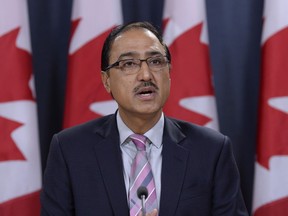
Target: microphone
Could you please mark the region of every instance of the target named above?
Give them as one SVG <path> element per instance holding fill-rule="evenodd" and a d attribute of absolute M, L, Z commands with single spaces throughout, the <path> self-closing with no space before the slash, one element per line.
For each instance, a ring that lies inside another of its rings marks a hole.
<path fill-rule="evenodd" d="M 142 212 L 142 216 L 145 216 L 146 215 L 145 200 L 148 196 L 148 191 L 146 187 L 144 186 L 140 186 L 137 190 L 137 195 L 140 200 L 141 200 Z"/>

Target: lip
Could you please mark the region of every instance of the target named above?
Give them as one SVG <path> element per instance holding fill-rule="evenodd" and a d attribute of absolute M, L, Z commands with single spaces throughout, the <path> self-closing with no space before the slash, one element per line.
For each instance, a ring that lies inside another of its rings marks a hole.
<path fill-rule="evenodd" d="M 156 94 L 156 88 L 152 86 L 147 86 L 149 87 L 142 87 L 138 89 L 135 93 L 135 95 L 139 98 L 143 100 L 150 100 L 154 98 Z"/>

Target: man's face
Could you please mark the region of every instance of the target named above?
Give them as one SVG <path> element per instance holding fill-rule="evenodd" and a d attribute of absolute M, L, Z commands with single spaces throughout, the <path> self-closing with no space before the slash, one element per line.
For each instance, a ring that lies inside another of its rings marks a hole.
<path fill-rule="evenodd" d="M 170 90 L 170 69 L 168 65 L 158 71 L 151 71 L 145 61 L 143 61 L 138 72 L 133 74 L 126 74 L 118 67 L 111 68 L 108 74 L 102 72 L 102 80 L 107 91 L 112 94 L 117 103 L 118 103 L 120 115 L 131 116 L 131 115 L 138 116 L 160 115 L 162 111 L 162 108 L 168 97 Z M 132 29 L 121 34 L 116 38 L 111 47 L 109 63 L 112 64 L 117 61 L 128 59 L 146 59 L 152 56 L 161 55 L 165 56 L 165 50 L 155 35 L 146 29 Z M 149 85 L 145 87 L 144 83 L 148 82 L 155 84 L 153 85 Z"/>

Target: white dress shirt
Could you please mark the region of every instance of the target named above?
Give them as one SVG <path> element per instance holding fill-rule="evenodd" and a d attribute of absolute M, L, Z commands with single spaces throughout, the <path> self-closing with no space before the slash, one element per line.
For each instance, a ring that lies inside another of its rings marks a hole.
<path fill-rule="evenodd" d="M 150 143 L 146 148 L 147 155 L 149 160 L 154 178 L 158 205 L 158 208 L 160 208 L 161 181 L 162 157 L 162 149 L 163 145 L 162 142 L 164 126 L 164 117 L 163 112 L 158 122 L 154 126 L 154 127 L 149 130 L 144 135 L 149 139 Z M 122 156 L 124 171 L 124 177 L 126 190 L 128 197 L 129 188 L 129 180 L 130 172 L 133 160 L 136 155 L 137 150 L 135 145 L 129 137 L 131 135 L 135 133 L 127 127 L 121 118 L 117 111 L 117 126 L 119 131 L 120 143 L 120 147 L 122 152 Z"/>

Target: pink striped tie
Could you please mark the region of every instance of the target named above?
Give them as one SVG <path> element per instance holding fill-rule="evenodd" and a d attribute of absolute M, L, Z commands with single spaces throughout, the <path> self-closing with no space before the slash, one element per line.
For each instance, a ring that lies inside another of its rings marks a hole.
<path fill-rule="evenodd" d="M 148 196 L 145 202 L 146 204 L 146 210 L 148 214 L 150 212 L 157 207 L 156 190 L 153 176 L 150 164 L 148 161 L 146 153 L 146 148 L 145 144 L 147 139 L 144 135 L 134 134 L 130 136 L 130 137 L 133 142 L 136 146 L 137 150 L 137 153 L 132 163 L 131 171 L 130 176 L 130 188 L 129 192 L 130 208 L 130 216 L 135 216 L 139 214 L 142 208 L 141 204 L 141 200 L 137 197 L 137 189 L 141 186 L 147 187 L 148 192 Z"/>

